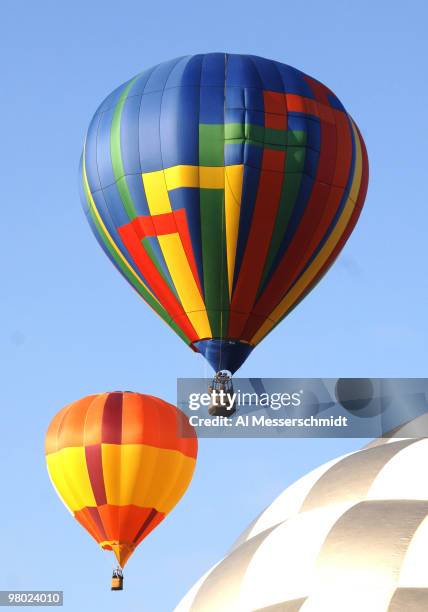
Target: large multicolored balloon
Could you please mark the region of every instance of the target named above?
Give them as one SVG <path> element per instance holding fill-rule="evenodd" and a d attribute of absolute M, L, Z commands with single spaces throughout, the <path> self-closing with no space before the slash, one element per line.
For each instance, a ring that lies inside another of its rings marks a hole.
<path fill-rule="evenodd" d="M 311 290 L 335 260 L 357 222 L 367 190 L 368 164 L 365 145 L 356 125 L 337 98 L 326 86 L 288 65 L 254 56 L 215 53 L 178 58 L 161 64 L 136 76 L 109 95 L 94 115 L 87 134 L 81 168 L 84 207 L 90 224 L 104 251 L 142 297 L 190 347 L 203 354 L 216 370 L 225 369 L 235 372 L 253 349 Z"/>
<path fill-rule="evenodd" d="M 115 392 L 88 396 L 65 407 L 53 419 L 46 434 L 46 458 L 49 475 L 60 498 L 76 519 L 95 539 L 103 549 L 113 551 L 122 568 L 139 543 L 156 527 L 178 502 L 186 490 L 192 478 L 197 456 L 197 438 L 185 415 L 175 407 L 155 397 L 128 392 Z"/>

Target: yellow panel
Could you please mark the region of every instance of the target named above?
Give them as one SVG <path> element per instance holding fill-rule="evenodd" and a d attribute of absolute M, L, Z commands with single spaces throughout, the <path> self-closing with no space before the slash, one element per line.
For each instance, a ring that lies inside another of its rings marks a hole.
<path fill-rule="evenodd" d="M 167 213 L 171 212 L 171 208 L 163 170 L 143 174 L 142 178 L 147 199 L 151 215 Z"/>
<path fill-rule="evenodd" d="M 171 190 L 183 187 L 195 188 L 199 188 L 199 167 L 197 166 L 179 165 L 165 169 L 165 179 L 168 190 Z"/>
<path fill-rule="evenodd" d="M 159 243 L 167 266 L 182 305 L 198 336 L 202 338 L 211 336 L 211 330 L 203 299 L 198 288 L 188 261 L 179 234 L 170 234 L 158 236 Z M 193 316 L 193 311 L 198 311 L 197 316 Z"/>
<path fill-rule="evenodd" d="M 48 455 L 46 458 L 48 473 L 52 484 L 57 494 L 69 512 L 73 514 L 72 508 L 78 507 L 75 497 L 67 484 L 66 480 L 61 476 L 62 468 L 60 458 L 53 459 L 53 455 Z"/>
<path fill-rule="evenodd" d="M 356 146 L 356 157 L 354 178 L 351 187 L 349 196 L 339 220 L 322 249 L 309 267 L 270 315 L 251 340 L 251 344 L 256 345 L 286 313 L 301 296 L 330 256 L 344 232 L 353 212 L 361 184 L 362 172 L 362 163 L 361 144 L 359 138 L 353 123 L 352 125 Z"/>
<path fill-rule="evenodd" d="M 225 212 L 226 234 L 227 257 L 228 273 L 229 297 L 231 297 L 234 273 L 236 252 L 239 224 L 243 177 L 243 165 L 225 166 Z"/>
<path fill-rule="evenodd" d="M 200 188 L 213 189 L 224 189 L 224 167 L 206 167 L 202 166 L 199 168 L 200 178 Z"/>
<path fill-rule="evenodd" d="M 178 165 L 164 170 L 165 181 L 168 191 L 179 188 L 223 189 L 225 181 L 224 172 L 224 167 L 193 166 L 187 165 Z M 230 170 L 231 175 L 235 175 L 235 168 L 238 172 L 241 168 L 241 177 L 243 165 L 234 165 L 232 166 L 226 166 L 226 170 Z M 146 186 L 147 177 L 159 174 L 159 172 L 143 174 L 144 185 Z M 157 176 L 154 181 L 158 181 Z M 149 178 L 149 182 L 153 179 Z"/>
<path fill-rule="evenodd" d="M 175 474 L 169 491 L 160 499 L 158 503 L 165 513 L 170 512 L 178 502 L 184 494 L 192 479 L 192 478 L 196 464 L 195 460 L 182 454 L 181 457 L 181 461 L 176 463 L 176 467 Z"/>
<path fill-rule="evenodd" d="M 178 501 L 190 482 L 194 470 L 195 460 L 175 450 L 160 449 L 142 444 L 128 444 L 124 445 L 102 444 L 102 453 L 104 480 L 107 499 L 107 503 L 115 505 L 127 505 L 132 504 L 137 506 L 154 508 L 160 512 L 168 512 Z"/>
<path fill-rule="evenodd" d="M 361 185 L 362 167 L 362 157 L 360 137 L 359 136 L 354 123 L 351 118 L 351 123 L 354 135 L 356 146 L 355 176 L 351 186 L 349 197 L 356 203 L 358 196 Z M 359 180 L 355 180 L 357 178 Z"/>
<path fill-rule="evenodd" d="M 84 447 L 67 447 L 55 453 L 49 454 L 46 459 L 50 476 L 61 498 L 65 504 L 72 512 L 76 512 L 84 507 L 97 505 L 94 496 L 88 473 Z"/>

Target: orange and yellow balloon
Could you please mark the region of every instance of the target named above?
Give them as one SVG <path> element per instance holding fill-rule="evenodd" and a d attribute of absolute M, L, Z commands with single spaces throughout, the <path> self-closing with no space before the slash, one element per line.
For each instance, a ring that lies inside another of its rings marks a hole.
<path fill-rule="evenodd" d="M 49 475 L 60 498 L 76 519 L 104 549 L 113 551 L 122 568 L 140 542 L 155 528 L 178 502 L 186 490 L 192 478 L 197 456 L 197 438 L 185 415 L 177 408 L 156 397 L 129 392 L 113 392 L 88 396 L 66 406 L 51 420 L 46 437 L 46 458 Z"/>

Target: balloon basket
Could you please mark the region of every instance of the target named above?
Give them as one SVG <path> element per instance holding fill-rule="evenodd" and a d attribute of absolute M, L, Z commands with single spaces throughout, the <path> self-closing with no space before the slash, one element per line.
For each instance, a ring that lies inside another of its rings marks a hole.
<path fill-rule="evenodd" d="M 212 416 L 231 417 L 236 411 L 234 393 L 231 373 L 227 371 L 221 371 L 217 372 L 208 390 L 211 396 L 211 402 L 207 412 Z"/>
<path fill-rule="evenodd" d="M 114 591 L 119 591 L 123 590 L 123 577 L 122 570 L 119 568 L 115 570 L 114 569 L 111 581 L 111 590 Z"/>

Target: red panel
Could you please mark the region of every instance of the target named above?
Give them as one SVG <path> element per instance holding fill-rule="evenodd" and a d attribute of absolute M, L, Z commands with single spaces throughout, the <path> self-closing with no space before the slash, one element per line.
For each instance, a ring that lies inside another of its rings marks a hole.
<path fill-rule="evenodd" d="M 272 163 L 272 153 L 276 155 L 278 159 L 285 161 L 285 153 L 281 151 L 272 151 L 264 150 L 258 189 L 251 225 L 244 254 L 230 308 L 231 312 L 234 310 L 248 314 L 251 310 L 255 300 L 262 275 L 270 243 L 279 204 L 284 174 L 277 172 L 273 172 L 265 168 Z M 231 316 L 229 322 L 228 336 L 234 338 L 241 338 L 244 320 Z"/>
<path fill-rule="evenodd" d="M 287 117 L 284 115 L 275 114 L 271 114 L 265 113 L 264 118 L 265 127 L 267 128 L 281 130 L 287 130 Z"/>
<path fill-rule="evenodd" d="M 137 268 L 150 285 L 162 305 L 168 313 L 177 323 L 185 334 L 192 342 L 199 339 L 184 310 L 158 271 L 142 245 L 141 240 L 144 236 L 142 229 L 138 224 L 132 222 L 119 228 L 118 231 L 127 249 L 131 255 Z M 180 316 L 180 323 L 177 322 Z"/>
<path fill-rule="evenodd" d="M 286 94 L 286 99 L 287 107 L 289 112 L 295 112 L 306 113 L 306 98 L 303 97 L 296 94 Z"/>
<path fill-rule="evenodd" d="M 332 94 L 331 90 L 326 87 L 325 85 L 306 75 L 303 77 L 310 87 L 317 101 L 329 106 L 329 101 L 328 96 Z"/>
<path fill-rule="evenodd" d="M 105 401 L 104 409 L 102 419 L 102 442 L 112 444 L 121 444 L 122 440 L 122 392 L 114 392 L 108 394 Z"/>
<path fill-rule="evenodd" d="M 154 215 L 151 217 L 155 230 L 155 235 L 160 236 L 160 235 L 173 234 L 177 232 L 177 229 L 173 212 L 169 212 L 171 213 L 166 213 Z"/>
<path fill-rule="evenodd" d="M 264 110 L 266 114 L 287 115 L 287 110 L 286 97 L 284 93 L 269 91 L 263 91 L 264 105 Z M 265 127 L 273 127 L 268 125 L 265 121 Z"/>
<path fill-rule="evenodd" d="M 337 161 L 343 151 L 338 142 L 335 125 L 321 120 L 320 124 L 321 134 L 321 148 L 317 170 L 316 179 L 317 181 L 325 183 L 329 185 L 333 184 L 333 180 L 335 173 Z"/>
<path fill-rule="evenodd" d="M 96 445 L 86 446 L 85 451 L 86 463 L 93 493 L 97 505 L 107 504 L 103 473 L 101 444 Z"/>
<path fill-rule="evenodd" d="M 254 315 L 265 317 L 269 316 L 306 265 L 314 250 L 309 247 L 313 242 L 313 238 L 322 219 L 328 199 L 330 187 L 321 183 L 315 183 L 307 206 L 300 223 L 292 240 L 274 274 L 253 310 Z M 257 330 L 261 320 L 253 316 L 248 322 L 242 335 L 242 339 L 249 341 Z"/>
<path fill-rule="evenodd" d="M 338 143 L 338 153 L 336 167 L 333 179 L 333 183 L 338 186 L 347 186 L 352 160 L 352 139 L 351 128 L 348 117 L 343 113 L 337 112 L 335 113 L 336 123 L 336 127 Z"/>
<path fill-rule="evenodd" d="M 328 259 L 317 275 L 299 299 L 296 305 L 311 291 L 332 265 L 345 245 L 353 230 L 359 218 L 365 199 L 367 191 L 369 171 L 366 147 L 358 128 L 356 127 L 360 141 L 362 152 L 362 173 L 361 182 L 356 204 L 349 221 L 339 241 Z"/>
<path fill-rule="evenodd" d="M 286 152 L 265 148 L 263 156 L 263 170 L 271 170 L 283 174 L 285 166 Z"/>
<path fill-rule="evenodd" d="M 340 204 L 343 191 L 330 188 L 335 176 L 338 158 L 341 157 L 341 165 L 348 163 L 348 175 L 350 168 L 350 154 L 352 154 L 351 143 L 343 140 L 337 145 L 337 136 L 335 127 L 329 123 L 321 120 L 321 150 L 318 165 L 316 179 L 308 204 L 291 243 L 255 307 L 242 335 L 243 339 L 250 340 L 256 332 L 260 325 L 260 317 L 267 317 L 281 301 L 301 273 L 328 229 Z M 345 116 L 342 112 L 337 112 L 335 116 L 339 119 Z"/>

